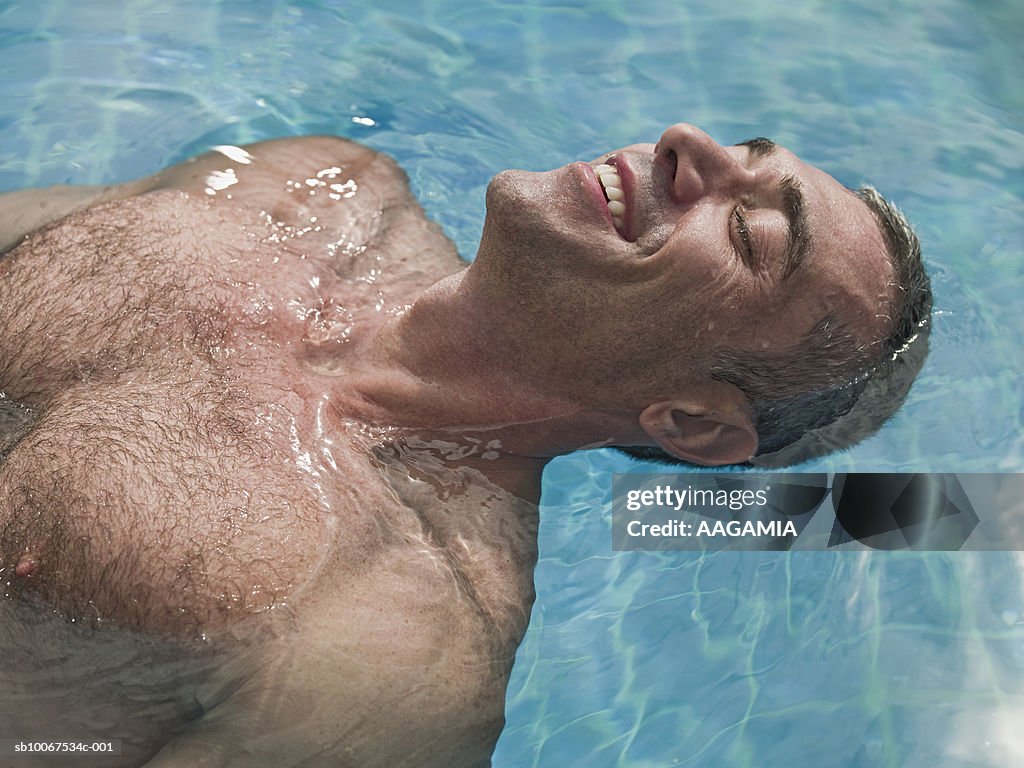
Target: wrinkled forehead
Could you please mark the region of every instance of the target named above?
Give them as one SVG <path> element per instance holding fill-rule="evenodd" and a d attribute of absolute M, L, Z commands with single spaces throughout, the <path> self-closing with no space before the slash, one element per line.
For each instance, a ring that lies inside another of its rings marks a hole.
<path fill-rule="evenodd" d="M 821 309 L 837 311 L 857 335 L 865 339 L 877 338 L 888 330 L 890 309 L 894 298 L 894 270 L 879 223 L 867 204 L 853 192 L 827 173 L 780 147 L 769 161 L 778 164 L 780 170 L 795 177 L 803 189 L 811 245 L 803 277 L 821 301 Z"/>

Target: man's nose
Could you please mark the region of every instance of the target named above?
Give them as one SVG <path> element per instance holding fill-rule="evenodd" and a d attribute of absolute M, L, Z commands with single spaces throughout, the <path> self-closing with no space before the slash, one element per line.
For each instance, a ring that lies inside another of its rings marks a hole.
<path fill-rule="evenodd" d="M 656 146 L 654 162 L 665 167 L 670 174 L 671 196 L 674 202 L 684 205 L 691 205 L 706 196 L 732 194 L 738 192 L 744 185 L 752 182 L 753 174 L 736 160 L 727 150 L 698 128 L 690 124 L 680 123 L 670 127 L 663 133 Z"/>

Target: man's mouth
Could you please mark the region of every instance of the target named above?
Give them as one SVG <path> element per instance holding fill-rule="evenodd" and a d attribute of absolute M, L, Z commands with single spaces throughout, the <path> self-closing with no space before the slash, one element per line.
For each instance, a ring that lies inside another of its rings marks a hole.
<path fill-rule="evenodd" d="M 601 164 L 593 168 L 599 180 L 606 199 L 608 208 L 614 227 L 622 237 L 626 238 L 625 227 L 626 206 L 622 180 L 614 166 L 606 164 Z"/>

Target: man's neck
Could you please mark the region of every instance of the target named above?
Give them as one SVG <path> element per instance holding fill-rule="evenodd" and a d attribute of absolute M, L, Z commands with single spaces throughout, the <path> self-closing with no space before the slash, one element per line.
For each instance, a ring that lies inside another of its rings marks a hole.
<path fill-rule="evenodd" d="M 352 401 L 346 405 L 347 414 L 370 425 L 389 428 L 396 435 L 415 435 L 417 439 L 450 441 L 493 446 L 485 452 L 490 467 L 513 466 L 538 472 L 551 457 L 582 448 L 607 445 L 631 427 L 628 413 L 615 415 L 589 408 L 566 395 L 567 391 L 546 380 L 529 351 L 538 340 L 518 338 L 517 331 L 464 287 L 465 270 L 424 290 L 404 314 L 389 319 L 365 345 L 356 375 L 350 379 Z"/>

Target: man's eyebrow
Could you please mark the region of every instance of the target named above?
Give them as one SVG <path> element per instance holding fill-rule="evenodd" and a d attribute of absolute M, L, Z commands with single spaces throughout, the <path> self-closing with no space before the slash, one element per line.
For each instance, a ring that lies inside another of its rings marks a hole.
<path fill-rule="evenodd" d="M 794 176 L 788 175 L 780 180 L 779 187 L 783 213 L 787 219 L 789 245 L 783 261 L 782 280 L 787 279 L 801 266 L 810 248 L 810 234 L 807 223 L 807 217 L 802 187 Z M 777 143 L 767 137 L 757 137 L 737 144 L 748 148 L 751 155 L 756 158 L 766 157 L 774 153 L 779 147 Z"/>
<path fill-rule="evenodd" d="M 787 221 L 789 245 L 783 261 L 782 279 L 785 280 L 798 270 L 810 249 L 810 234 L 808 226 L 804 195 L 801 186 L 794 176 L 788 175 L 780 180 L 780 192 L 782 200 L 782 209 Z"/>
<path fill-rule="evenodd" d="M 753 156 L 758 158 L 770 155 L 779 147 L 775 141 L 765 137 L 756 137 L 736 144 L 735 146 L 743 146 L 748 148 Z"/>

